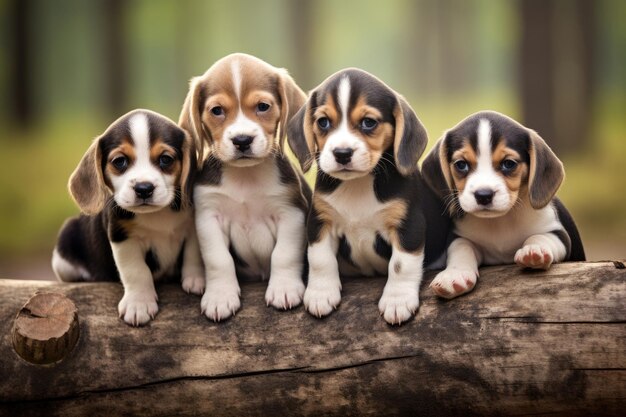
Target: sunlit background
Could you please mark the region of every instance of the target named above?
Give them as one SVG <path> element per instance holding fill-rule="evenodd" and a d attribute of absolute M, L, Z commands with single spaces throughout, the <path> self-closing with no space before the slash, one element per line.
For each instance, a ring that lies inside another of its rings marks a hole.
<path fill-rule="evenodd" d="M 120 115 L 136 107 L 150 108 L 177 120 L 190 77 L 204 72 L 215 60 L 231 52 L 247 52 L 288 70 L 305 91 L 312 88 L 333 72 L 349 65 L 374 73 L 407 98 L 428 129 L 431 144 L 448 128 L 469 114 L 486 108 L 506 113 L 538 131 L 565 162 L 567 177 L 559 195 L 578 221 L 589 259 L 626 259 L 626 0 L 406 0 L 312 1 L 266 0 L 262 1 L 142 0 L 0 0 L 0 126 L 0 278 L 53 279 L 48 260 L 63 219 L 78 213 L 66 190 L 67 179 L 92 139 Z"/>

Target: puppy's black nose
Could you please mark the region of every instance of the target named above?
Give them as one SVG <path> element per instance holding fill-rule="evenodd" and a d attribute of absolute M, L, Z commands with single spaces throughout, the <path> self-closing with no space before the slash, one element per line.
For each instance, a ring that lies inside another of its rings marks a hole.
<path fill-rule="evenodd" d="M 483 205 L 488 205 L 492 202 L 494 194 L 495 194 L 493 190 L 489 189 L 478 189 L 474 194 L 476 200 L 478 204 Z"/>
<path fill-rule="evenodd" d="M 136 196 L 142 199 L 146 199 L 152 196 L 155 186 L 150 182 L 140 182 L 135 184 L 134 189 Z"/>
<path fill-rule="evenodd" d="M 353 149 L 349 148 L 337 148 L 333 150 L 333 154 L 337 163 L 344 165 L 350 163 L 352 155 L 353 155 Z"/>
<path fill-rule="evenodd" d="M 253 141 L 254 137 L 246 135 L 236 135 L 232 140 L 233 143 L 238 150 L 243 152 L 249 149 L 251 144 Z"/>

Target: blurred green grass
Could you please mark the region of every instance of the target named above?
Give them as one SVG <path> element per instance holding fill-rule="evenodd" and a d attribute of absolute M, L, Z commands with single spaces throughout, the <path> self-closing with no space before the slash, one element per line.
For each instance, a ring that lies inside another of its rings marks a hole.
<path fill-rule="evenodd" d="M 21 258 L 26 256 L 52 250 L 58 230 L 65 218 L 78 213 L 78 209 L 72 201 L 67 191 L 67 182 L 71 173 L 95 136 L 107 126 L 102 123 L 82 118 L 77 120 L 68 118 L 63 122 L 40 127 L 27 132 L 5 132 L 2 144 L 3 153 L 8 156 L 0 166 L 0 231 L 0 258 L 9 259 L 16 257 Z"/>
<path fill-rule="evenodd" d="M 2 147 L 5 157 L 0 167 L 0 261 L 48 256 L 54 245 L 57 233 L 64 220 L 78 212 L 67 191 L 67 180 L 92 140 L 108 126 L 109 121 L 67 116 L 59 122 L 27 132 L 5 132 Z M 621 250 L 626 249 L 626 178 L 623 159 L 626 154 L 626 123 L 621 110 L 626 108 L 625 100 L 617 94 L 607 96 L 596 104 L 592 134 L 584 152 L 564 158 L 567 176 L 559 194 L 578 222 L 583 238 L 593 245 L 602 244 Z M 519 119 L 519 110 L 515 98 L 498 91 L 483 91 L 456 97 L 429 98 L 427 102 L 416 98 L 408 98 L 428 131 L 430 148 L 446 129 L 452 126 L 469 114 L 484 109 L 494 109 Z M 312 183 L 314 176 L 313 169 L 306 177 Z M 596 258 L 601 257 L 600 249 L 592 250 Z"/>
<path fill-rule="evenodd" d="M 626 99 L 619 94 L 608 96 L 596 104 L 596 113 L 593 118 L 592 134 L 588 139 L 586 149 L 565 159 L 566 179 L 559 193 L 560 197 L 568 206 L 581 228 L 583 237 L 620 246 L 621 258 L 626 258 L 626 179 L 624 158 L 626 154 L 626 121 L 623 111 L 626 105 Z"/>

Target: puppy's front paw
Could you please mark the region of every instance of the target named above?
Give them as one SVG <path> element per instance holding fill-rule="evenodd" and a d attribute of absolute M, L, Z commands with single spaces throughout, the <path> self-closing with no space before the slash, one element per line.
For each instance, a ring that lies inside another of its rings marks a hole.
<path fill-rule="evenodd" d="M 331 313 L 339 304 L 341 300 L 341 284 L 338 285 L 325 283 L 324 285 L 314 284 L 316 285 L 309 284 L 304 293 L 304 298 L 303 300 L 305 307 L 309 313 L 319 318 L 323 317 Z"/>
<path fill-rule="evenodd" d="M 265 299 L 268 306 L 272 305 L 274 307 L 278 309 L 285 310 L 298 306 L 302 302 L 302 298 L 305 291 L 305 286 L 301 279 L 297 278 L 277 278 L 271 278 L 265 295 Z"/>
<path fill-rule="evenodd" d="M 216 322 L 226 319 L 234 315 L 240 307 L 240 289 L 237 284 L 233 285 L 216 284 L 208 285 L 201 300 L 201 311 L 208 318 Z"/>
<path fill-rule="evenodd" d="M 448 268 L 439 273 L 431 283 L 430 287 L 438 296 L 449 299 L 453 298 L 470 291 L 474 288 L 478 276 L 477 272 L 470 269 Z"/>
<path fill-rule="evenodd" d="M 386 285 L 378 305 L 380 313 L 388 324 L 400 324 L 410 319 L 416 312 L 419 306 L 419 298 L 417 289 L 404 286 L 394 285 Z"/>
<path fill-rule="evenodd" d="M 549 269 L 554 259 L 554 257 L 550 249 L 535 244 L 531 244 L 523 247 L 516 252 L 514 259 L 517 264 L 523 267 L 538 269 Z"/>
<path fill-rule="evenodd" d="M 183 277 L 182 282 L 182 289 L 188 293 L 199 295 L 201 295 L 204 293 L 205 287 L 205 278 L 201 275 L 192 275 Z"/>
<path fill-rule="evenodd" d="M 123 319 L 127 324 L 134 326 L 139 326 L 144 325 L 154 318 L 158 311 L 157 296 L 155 292 L 126 292 L 118 305 L 119 317 Z"/>

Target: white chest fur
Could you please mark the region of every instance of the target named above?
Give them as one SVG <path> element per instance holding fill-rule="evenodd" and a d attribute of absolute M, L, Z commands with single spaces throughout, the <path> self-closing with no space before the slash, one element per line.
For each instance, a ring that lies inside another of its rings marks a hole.
<path fill-rule="evenodd" d="M 461 219 L 455 221 L 455 230 L 456 234 L 473 242 L 482 251 L 484 264 L 491 264 L 512 263 L 516 251 L 522 247 L 526 239 L 533 235 L 547 233 L 557 230 L 563 229 L 552 203 L 543 208 L 538 210 L 532 208 L 527 201 L 515 207 L 505 215 L 497 218 L 480 218 L 467 214 Z"/>
<path fill-rule="evenodd" d="M 220 184 L 216 186 L 212 185 L 197 185 L 194 192 L 194 198 L 198 212 L 197 227 L 201 228 L 204 220 L 209 216 L 217 219 L 226 242 L 232 248 L 243 263 L 237 265 L 238 271 L 246 275 L 265 279 L 269 277 L 271 256 L 277 240 L 277 226 L 282 216 L 290 215 L 296 209 L 290 204 L 288 187 L 281 183 L 278 168 L 272 159 L 252 167 L 224 167 Z"/>
<path fill-rule="evenodd" d="M 350 257 L 353 265 L 340 259 L 339 266 L 341 274 L 353 275 L 357 274 L 364 275 L 387 274 L 388 261 L 379 255 L 375 249 L 376 235 L 379 234 L 384 240 L 389 241 L 389 234 L 385 227 L 385 220 L 384 211 L 388 204 L 379 202 L 374 194 L 373 183 L 373 176 L 367 176 L 344 182 L 329 195 L 321 195 L 319 196 L 333 208 L 334 220 L 331 234 L 338 239 L 344 236 L 350 247 Z"/>
<path fill-rule="evenodd" d="M 163 277 L 172 273 L 177 264 L 182 246 L 188 234 L 193 226 L 193 217 L 189 211 L 182 210 L 177 212 L 169 209 L 164 209 L 155 213 L 149 213 L 137 214 L 133 220 L 133 226 L 129 231 L 129 238 L 138 242 L 145 254 L 151 250 L 157 261 L 159 266 L 158 270 L 154 272 L 154 279 L 158 279 Z"/>

